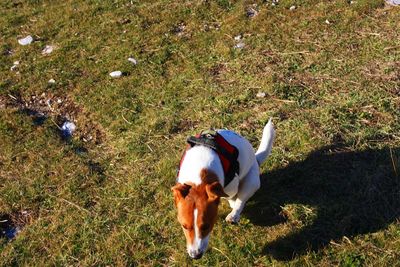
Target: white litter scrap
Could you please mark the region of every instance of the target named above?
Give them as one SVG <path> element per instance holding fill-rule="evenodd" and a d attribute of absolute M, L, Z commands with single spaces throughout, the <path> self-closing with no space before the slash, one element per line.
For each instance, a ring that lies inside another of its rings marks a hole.
<path fill-rule="evenodd" d="M 137 64 L 137 60 L 135 58 L 131 57 L 130 58 L 129 56 L 128 61 L 135 65 Z"/>
<path fill-rule="evenodd" d="M 46 105 L 51 109 L 49 110 L 53 110 L 52 106 L 51 105 L 52 100 L 51 99 L 47 99 L 49 100 L 46 100 Z"/>
<path fill-rule="evenodd" d="M 182 36 L 186 27 L 187 26 L 183 23 L 181 23 L 177 25 L 174 29 L 175 34 L 179 36 Z"/>
<path fill-rule="evenodd" d="M 326 18 L 325 23 L 329 25 L 330 24 L 332 23 L 327 19 Z"/>
<path fill-rule="evenodd" d="M 27 36 L 21 39 L 18 39 L 18 42 L 19 44 L 24 46 L 27 45 L 31 44 L 33 41 L 33 37 L 30 35 Z"/>
<path fill-rule="evenodd" d="M 113 78 L 118 78 L 122 76 L 122 72 L 120 71 L 114 71 L 108 74 Z"/>
<path fill-rule="evenodd" d="M 288 9 L 292 11 L 296 9 L 296 5 L 295 7 L 294 5 L 290 7 L 290 8 Z"/>
<path fill-rule="evenodd" d="M 260 98 L 264 98 L 266 95 L 266 93 L 264 92 L 258 92 L 256 95 L 256 97 Z"/>
<path fill-rule="evenodd" d="M 234 47 L 234 48 L 239 49 L 243 49 L 245 47 L 245 43 L 244 42 L 241 42 L 237 43 Z"/>
<path fill-rule="evenodd" d="M 243 41 L 243 36 L 244 35 L 240 34 L 236 36 L 235 35 L 234 39 L 236 43 L 234 46 L 235 49 L 241 49 L 245 47 L 245 43 Z"/>
<path fill-rule="evenodd" d="M 50 84 L 54 84 L 57 82 L 53 79 L 51 79 L 47 82 Z"/>
<path fill-rule="evenodd" d="M 72 135 L 76 129 L 76 125 L 72 122 L 68 121 L 65 121 L 62 126 L 61 129 L 62 132 L 65 137 L 69 137 L 72 136 Z"/>
<path fill-rule="evenodd" d="M 14 61 L 13 64 L 14 65 L 10 67 L 10 70 L 13 71 L 17 69 L 19 64 L 21 63 L 18 61 Z"/>
<path fill-rule="evenodd" d="M 8 228 L 4 230 L 2 234 L 4 234 L 6 238 L 10 240 L 15 238 L 21 231 L 21 229 L 19 227 L 11 226 L 9 227 Z"/>
<path fill-rule="evenodd" d="M 46 45 L 44 49 L 42 50 L 42 54 L 44 55 L 52 53 L 55 47 L 51 45 Z"/>
<path fill-rule="evenodd" d="M 386 0 L 386 4 L 387 3 L 390 5 L 399 6 L 400 4 L 400 0 Z"/>
<path fill-rule="evenodd" d="M 258 15 L 258 11 L 255 9 L 251 7 L 248 8 L 246 13 L 247 17 L 252 18 Z"/>

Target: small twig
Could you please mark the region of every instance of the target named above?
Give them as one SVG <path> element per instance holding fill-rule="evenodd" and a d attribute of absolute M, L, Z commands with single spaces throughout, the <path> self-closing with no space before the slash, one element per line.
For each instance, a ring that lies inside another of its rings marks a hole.
<path fill-rule="evenodd" d="M 16 101 L 17 101 L 17 98 L 10 94 L 8 94 L 8 96 Z"/>
<path fill-rule="evenodd" d="M 230 259 L 227 255 L 217 248 L 216 247 L 212 247 L 212 249 L 214 249 L 219 252 L 224 256 L 231 262 L 232 262 L 234 266 L 237 266 L 237 264 L 235 264 L 235 262 Z"/>
<path fill-rule="evenodd" d="M 398 175 L 395 162 L 394 160 L 393 153 L 391 148 L 389 148 L 391 159 L 393 167 L 393 169 L 395 173 L 396 177 L 398 177 Z"/>
<path fill-rule="evenodd" d="M 52 117 L 51 120 L 56 127 L 60 130 L 62 130 L 62 129 L 53 119 Z"/>
<path fill-rule="evenodd" d="M 144 49 L 145 52 L 156 52 L 162 49 L 160 48 L 156 48 L 154 49 Z"/>
<path fill-rule="evenodd" d="M 331 239 L 330 244 L 340 247 L 341 246 L 343 245 L 337 243 L 332 240 Z"/>
<path fill-rule="evenodd" d="M 131 241 L 134 241 L 134 239 L 130 236 L 128 232 L 127 233 L 125 229 L 122 229 L 123 232 L 128 236 Z"/>
<path fill-rule="evenodd" d="M 234 38 L 230 35 L 225 33 L 224 35 L 230 38 L 231 39 L 232 39 Z"/>
<path fill-rule="evenodd" d="M 343 238 L 347 243 L 352 244 L 351 240 L 346 236 L 343 236 Z"/>
<path fill-rule="evenodd" d="M 73 206 L 82 211 L 84 211 L 90 214 L 91 212 L 88 210 L 74 203 L 63 198 L 54 196 L 50 194 L 47 194 L 51 197 L 56 199 L 61 200 L 67 203 L 68 204 Z"/>
<path fill-rule="evenodd" d="M 125 122 L 131 125 L 132 123 L 127 120 L 124 116 L 125 115 L 121 114 L 122 117 Z"/>
<path fill-rule="evenodd" d="M 384 48 L 383 50 L 385 51 L 394 49 L 399 48 L 400 48 L 400 45 L 396 45 L 398 46 L 393 46 Z"/>
<path fill-rule="evenodd" d="M 361 83 L 349 80 L 350 81 L 344 81 L 338 78 L 331 77 L 324 75 L 320 75 L 322 76 L 318 76 L 315 78 L 331 80 L 333 81 L 347 83 L 351 83 L 357 85 L 361 85 Z"/>
<path fill-rule="evenodd" d="M 380 33 L 370 32 L 355 31 L 358 33 L 362 35 L 367 35 L 378 36 L 382 35 Z"/>
<path fill-rule="evenodd" d="M 295 51 L 293 52 L 277 52 L 276 54 L 282 55 L 286 55 L 299 54 L 306 54 L 311 52 L 309 51 Z"/>
<path fill-rule="evenodd" d="M 151 148 L 149 144 L 146 143 L 146 145 L 152 153 L 153 152 L 154 152 L 152 148 Z"/>
<path fill-rule="evenodd" d="M 280 99 L 272 97 L 271 99 L 272 99 L 279 102 L 290 103 L 294 103 L 297 101 L 291 100 Z"/>
<path fill-rule="evenodd" d="M 79 259 L 78 259 L 74 257 L 69 255 L 68 257 L 69 257 L 74 260 L 79 262 Z"/>

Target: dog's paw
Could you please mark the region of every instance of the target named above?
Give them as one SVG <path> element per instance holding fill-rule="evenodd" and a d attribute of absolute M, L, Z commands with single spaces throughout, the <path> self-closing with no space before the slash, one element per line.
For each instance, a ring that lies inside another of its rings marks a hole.
<path fill-rule="evenodd" d="M 232 212 L 229 214 L 228 214 L 225 220 L 226 220 L 226 222 L 234 224 L 237 224 L 238 223 L 240 219 L 240 215 L 238 214 L 236 214 Z"/>

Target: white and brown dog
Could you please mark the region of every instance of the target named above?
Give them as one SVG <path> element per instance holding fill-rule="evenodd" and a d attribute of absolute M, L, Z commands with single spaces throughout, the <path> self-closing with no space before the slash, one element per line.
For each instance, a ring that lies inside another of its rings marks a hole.
<path fill-rule="evenodd" d="M 239 163 L 240 169 L 233 179 L 226 186 L 225 179 L 226 179 L 221 160 L 218 154 L 214 149 L 201 145 L 197 145 L 190 148 L 186 151 L 181 163 L 176 185 L 172 188 L 178 213 L 178 220 L 183 228 L 187 243 L 187 252 L 191 258 L 198 259 L 203 255 L 207 248 L 211 232 L 216 221 L 219 202 L 221 197 L 227 198 L 232 210 L 226 217 L 226 221 L 232 223 L 237 223 L 246 202 L 260 187 L 260 176 L 259 167 L 267 158 L 271 151 L 275 135 L 275 131 L 271 119 L 263 129 L 262 141 L 256 153 L 250 143 L 244 138 L 232 131 L 226 130 L 217 130 L 217 133 L 221 136 L 230 144 L 237 148 L 238 152 L 237 161 Z"/>

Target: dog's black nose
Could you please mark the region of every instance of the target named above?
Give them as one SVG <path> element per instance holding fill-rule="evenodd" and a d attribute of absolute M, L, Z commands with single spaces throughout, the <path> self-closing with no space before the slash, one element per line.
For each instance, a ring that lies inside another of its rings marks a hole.
<path fill-rule="evenodd" d="M 192 258 L 198 260 L 196 259 L 200 259 L 203 255 L 203 253 L 199 253 L 199 254 L 193 256 Z"/>

